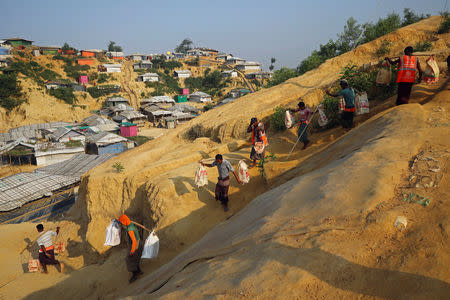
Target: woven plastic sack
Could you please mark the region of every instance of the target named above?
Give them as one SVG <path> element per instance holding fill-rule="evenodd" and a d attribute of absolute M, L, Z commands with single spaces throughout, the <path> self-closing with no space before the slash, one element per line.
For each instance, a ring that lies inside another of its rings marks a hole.
<path fill-rule="evenodd" d="M 285 125 L 287 129 L 288 127 L 288 129 L 292 127 L 294 123 L 293 117 L 292 116 L 289 110 L 286 110 L 285 115 Z"/>
<path fill-rule="evenodd" d="M 327 125 L 328 121 L 327 117 L 324 111 L 323 112 L 323 107 L 324 106 L 320 105 L 318 107 L 318 112 L 319 116 L 318 121 L 319 126 L 323 127 Z"/>
<path fill-rule="evenodd" d="M 254 146 L 255 152 L 258 154 L 262 154 L 264 152 L 265 146 L 263 142 L 256 142 Z"/>
<path fill-rule="evenodd" d="M 369 113 L 370 109 L 369 108 L 369 102 L 368 97 L 366 92 L 362 92 L 364 93 L 357 94 L 355 98 L 356 106 L 356 114 L 359 115 Z"/>
<path fill-rule="evenodd" d="M 201 165 L 197 168 L 195 175 L 195 184 L 199 187 L 203 186 L 208 184 L 207 172 L 203 165 L 199 164 Z"/>
<path fill-rule="evenodd" d="M 38 272 L 40 267 L 40 263 L 38 259 L 29 259 L 28 262 L 28 271 L 31 272 Z"/>
<path fill-rule="evenodd" d="M 154 231 L 153 230 L 147 238 L 145 242 L 141 258 L 145 258 L 149 259 L 156 258 L 159 252 L 159 239 L 156 235 Z"/>
<path fill-rule="evenodd" d="M 120 244 L 121 236 L 121 232 L 120 227 L 117 221 L 116 220 L 112 220 L 110 224 L 106 229 L 105 234 L 105 241 L 104 245 L 107 246 L 116 246 Z"/>
<path fill-rule="evenodd" d="M 54 249 L 54 253 L 56 254 L 60 254 L 64 252 L 66 248 L 65 249 L 65 245 L 64 242 L 60 241 L 59 242 L 55 242 Z"/>
<path fill-rule="evenodd" d="M 378 85 L 390 85 L 392 78 L 392 74 L 391 67 L 390 63 L 386 60 L 384 60 L 382 64 L 382 66 L 378 73 L 377 72 L 376 83 Z"/>
<path fill-rule="evenodd" d="M 433 83 L 438 82 L 440 73 L 439 68 L 436 62 L 432 56 L 429 58 L 428 58 L 426 62 L 427 62 L 426 68 L 424 74 L 424 79 L 425 83 L 429 84 Z"/>
<path fill-rule="evenodd" d="M 248 183 L 250 179 L 249 173 L 248 171 L 248 167 L 243 160 L 240 160 L 238 164 L 238 174 L 239 180 L 243 183 Z"/>

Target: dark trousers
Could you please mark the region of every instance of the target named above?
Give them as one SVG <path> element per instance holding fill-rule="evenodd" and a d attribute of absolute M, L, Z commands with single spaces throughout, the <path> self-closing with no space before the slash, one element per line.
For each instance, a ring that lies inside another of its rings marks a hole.
<path fill-rule="evenodd" d="M 302 122 L 299 127 L 297 133 L 300 141 L 304 143 L 307 143 L 309 141 L 307 131 L 307 127 L 308 125 L 306 123 Z"/>
<path fill-rule="evenodd" d="M 52 250 L 48 250 L 46 251 L 47 255 L 44 254 L 46 253 L 40 252 L 39 253 L 39 261 L 45 272 L 47 269 L 46 265 L 55 265 L 59 264 L 59 261 L 55 259 L 55 256 L 53 248 Z"/>
<path fill-rule="evenodd" d="M 343 128 L 352 128 L 353 126 L 353 124 L 354 112 L 342 111 L 341 121 Z"/>
<path fill-rule="evenodd" d="M 221 201 L 221 205 L 227 206 L 228 202 L 228 193 L 230 181 L 229 177 L 223 179 L 219 179 L 216 185 L 215 192 L 215 199 Z"/>
<path fill-rule="evenodd" d="M 131 250 L 131 245 L 129 248 L 127 252 L 126 261 L 127 271 L 135 273 L 140 271 L 140 265 L 141 257 L 143 250 L 143 248 L 145 241 L 139 240 L 139 245 L 132 256 L 129 255 L 129 254 Z"/>
<path fill-rule="evenodd" d="M 405 82 L 402 82 L 398 83 L 398 96 L 396 101 L 396 105 L 408 104 L 409 102 L 409 100 L 413 83 Z"/>

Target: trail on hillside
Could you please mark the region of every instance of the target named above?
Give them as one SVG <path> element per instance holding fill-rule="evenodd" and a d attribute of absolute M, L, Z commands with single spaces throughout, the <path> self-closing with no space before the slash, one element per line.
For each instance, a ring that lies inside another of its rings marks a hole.
<path fill-rule="evenodd" d="M 216 153 L 223 153 L 233 164 L 248 157 L 250 150 L 246 129 L 250 116 L 262 118 L 271 114 L 274 106 L 287 105 L 303 96 L 307 105 L 314 105 L 322 96 L 318 90 L 304 88 L 334 80 L 330 74 L 343 67 L 351 59 L 360 64 L 371 59 L 381 41 L 377 40 L 349 54 L 326 62 L 323 67 L 279 86 L 249 95 L 207 113 L 190 123 L 180 126 L 162 139 L 155 140 L 123 154 L 85 175 L 80 186 L 80 197 L 69 216 L 80 226 L 76 245 L 70 248 L 75 259 L 94 264 L 66 275 L 50 274 L 47 281 L 34 286 L 35 274 L 21 274 L 21 270 L 14 269 L 19 277 L 8 284 L 1 292 L 13 296 L 22 285 L 30 288 L 19 292 L 26 296 L 40 288 L 44 290 L 32 294 L 29 298 L 56 297 L 63 289 L 67 297 L 114 298 L 124 290 L 129 292 L 123 257 L 127 254 L 125 249 L 103 247 L 104 229 L 112 218 L 124 212 L 149 227 L 155 228 L 161 240 L 161 249 L 158 259 L 143 263 L 143 269 L 148 274 L 177 256 L 181 257 L 154 276 L 142 279 L 135 284 L 133 293 L 157 291 L 156 297 L 180 288 L 176 297 L 202 296 L 184 288 L 188 286 L 203 285 L 197 291 L 209 290 L 211 296 L 232 298 L 242 295 L 258 296 L 251 287 L 254 281 L 257 291 L 272 293 L 257 285 L 271 273 L 281 289 L 296 291 L 296 285 L 310 292 L 309 296 L 314 298 L 321 290 L 331 293 L 347 287 L 343 285 L 324 286 L 324 282 L 337 282 L 331 277 L 321 276 L 327 269 L 298 259 L 303 257 L 320 262 L 323 256 L 331 267 L 329 275 L 344 274 L 339 282 L 350 282 L 353 277 L 369 274 L 376 268 L 394 269 L 399 266 L 384 261 L 394 249 L 381 246 L 391 241 L 373 239 L 377 245 L 372 245 L 369 233 L 365 239 L 381 258 L 378 266 L 376 256 L 367 256 L 368 262 L 356 260 L 350 256 L 372 251 L 350 243 L 361 236 L 345 236 L 343 240 L 331 239 L 322 247 L 321 238 L 327 238 L 324 233 L 337 237 L 350 223 L 358 230 L 359 200 L 369 212 L 377 200 L 389 194 L 401 173 L 398 164 L 405 165 L 423 141 L 424 132 L 423 119 L 428 116 L 430 109 L 421 110 L 416 107 L 389 110 L 393 103 L 393 98 L 381 104 L 372 111 L 380 114 L 347 134 L 340 128 L 311 135 L 313 145 L 305 151 L 296 150 L 287 163 L 280 159 L 265 166 L 268 179 L 263 179 L 256 168 L 250 170 L 252 179 L 249 185 L 239 186 L 233 182 L 230 191 L 230 212 L 226 215 L 213 198 L 216 170 L 208 168 L 210 181 L 206 187 L 197 188 L 192 178 L 200 158 L 210 162 Z M 288 153 L 297 138 L 294 129 L 280 134 L 269 134 L 270 150 L 282 158 Z M 414 25 L 418 32 L 410 42 L 420 39 L 436 28 L 438 21 L 434 17 Z M 423 85 L 415 86 L 413 96 L 416 101 L 430 100 L 437 88 Z M 298 238 L 302 248 L 322 248 L 326 251 L 300 251 L 293 240 L 284 241 L 290 234 L 271 239 L 274 231 L 290 232 L 289 222 L 293 223 L 292 239 Z M 195 253 L 185 251 L 203 237 L 210 238 L 209 232 L 214 226 L 220 240 L 203 242 L 205 246 Z M 288 181 L 292 179 L 306 188 L 312 199 L 320 199 L 320 205 L 311 208 L 315 201 L 298 203 L 294 199 L 305 193 Z M 250 257 L 228 256 L 228 250 L 235 250 L 237 245 L 243 245 L 234 254 L 252 253 L 248 249 L 255 249 L 256 257 L 271 257 L 267 261 L 254 263 Z M 442 280 L 445 270 L 439 269 L 440 274 L 423 273 L 424 283 L 435 284 L 427 279 L 431 277 Z M 185 272 L 194 272 L 197 267 L 198 282 L 186 285 Z M 389 36 L 390 39 L 407 38 L 411 29 L 407 27 Z M 185 139 L 185 132 L 196 126 L 200 127 L 197 139 Z M 10 253 L 15 253 L 16 246 L 25 244 L 21 235 L 12 238 Z M 375 217 L 374 233 L 390 227 L 390 218 L 378 224 Z M 350 217 L 336 218 L 337 211 L 324 204 L 335 203 L 341 213 L 354 212 Z M 113 173 L 111 165 L 119 160 L 125 166 L 123 173 Z M 386 176 L 386 167 L 377 164 L 387 157 L 392 166 L 392 174 Z M 353 252 L 343 253 L 329 247 L 343 244 Z M 235 270 L 219 261 L 220 257 L 231 262 L 237 258 Z M 299 280 L 298 269 L 308 270 L 316 279 L 309 275 Z M 222 277 L 224 281 L 223 290 L 215 290 L 206 284 L 217 285 Z M 226 275 L 231 273 L 242 274 L 233 284 Z M 367 172 L 373 180 L 361 182 L 358 177 Z M 358 289 L 352 285 L 351 293 L 341 296 L 353 298 Z M 261 196 L 265 201 L 254 198 L 276 187 L 268 196 Z M 350 181 L 344 179 L 352 175 L 351 191 L 344 188 Z M 298 176 L 309 177 L 307 182 L 300 183 Z M 227 235 L 230 223 L 234 224 L 232 235 Z M 247 214 L 256 204 L 259 212 Z M 416 283 L 418 277 L 401 277 Z M 444 258 L 440 253 L 430 253 L 431 257 Z M 417 270 L 427 270 L 428 266 L 418 265 Z M 251 270 L 261 270 L 259 279 Z M 283 270 L 294 277 L 287 278 L 282 274 Z M 212 280 L 208 274 L 222 274 Z M 80 264 L 72 263 L 71 268 L 78 269 Z M 271 252 L 282 254 L 278 260 Z M 279 285 L 291 279 L 293 284 Z M 401 244 L 400 251 L 411 244 Z M 301 217 L 308 210 L 310 215 Z M 104 255 L 101 261 L 97 253 Z M 248 259 L 249 265 L 242 267 Z M 343 271 L 338 265 L 347 267 Z M 366 117 L 356 121 L 364 122 Z M 441 126 L 436 131 L 446 129 Z M 386 273 L 394 276 L 398 273 Z M 317 218 L 317 223 L 310 218 Z"/>

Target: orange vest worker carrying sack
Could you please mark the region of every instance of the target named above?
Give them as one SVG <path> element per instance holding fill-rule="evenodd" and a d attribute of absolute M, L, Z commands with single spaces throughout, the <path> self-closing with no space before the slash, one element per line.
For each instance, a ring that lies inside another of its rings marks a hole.
<path fill-rule="evenodd" d="M 402 82 L 413 83 L 415 82 L 417 61 L 415 56 L 413 56 L 403 55 L 400 59 L 400 60 L 397 77 L 397 83 Z"/>

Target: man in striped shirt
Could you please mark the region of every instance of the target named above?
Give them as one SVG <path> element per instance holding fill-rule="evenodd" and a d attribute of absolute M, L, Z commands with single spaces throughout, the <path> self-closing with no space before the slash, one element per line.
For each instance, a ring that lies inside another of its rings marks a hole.
<path fill-rule="evenodd" d="M 44 227 L 42 224 L 38 224 L 36 227 L 39 234 L 37 241 L 38 246 L 40 247 L 39 252 L 39 261 L 43 268 L 43 272 L 47 274 L 48 273 L 47 269 L 47 265 L 60 265 L 60 273 L 64 272 L 64 265 L 55 259 L 54 247 L 52 237 L 59 235 L 59 227 L 56 228 L 56 232 L 52 231 L 44 231 Z"/>

